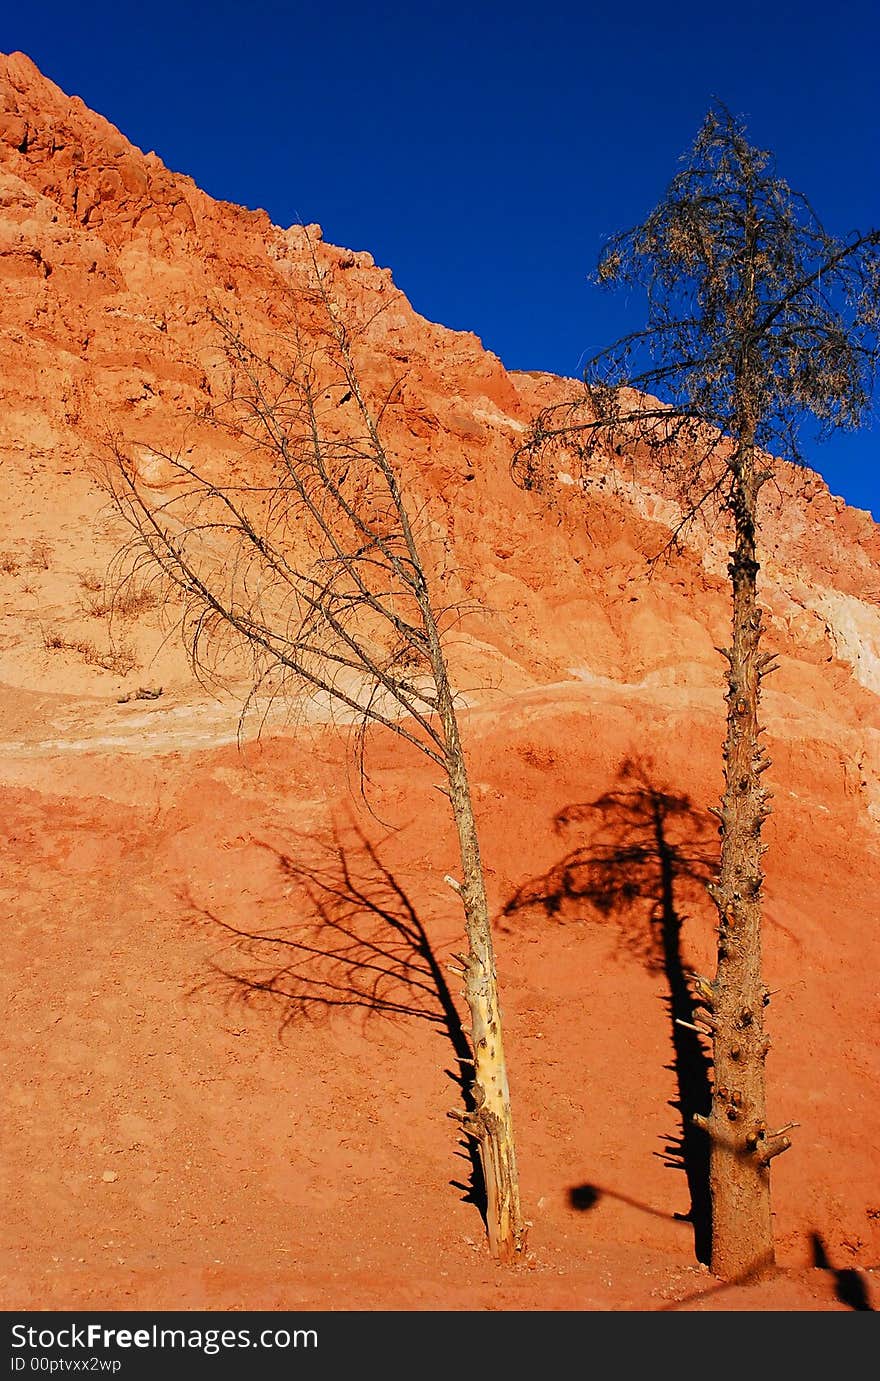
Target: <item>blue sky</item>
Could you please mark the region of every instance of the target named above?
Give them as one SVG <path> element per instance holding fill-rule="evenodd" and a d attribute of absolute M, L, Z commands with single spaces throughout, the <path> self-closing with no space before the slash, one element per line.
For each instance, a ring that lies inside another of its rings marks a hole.
<path fill-rule="evenodd" d="M 510 367 L 576 374 L 582 359 L 637 324 L 623 301 L 587 282 L 605 236 L 640 220 L 661 196 L 714 97 L 745 118 L 752 142 L 774 150 L 781 175 L 808 196 L 829 230 L 839 235 L 880 224 L 880 6 L 876 0 L 842 0 L 833 7 L 815 0 L 741 0 L 729 7 L 692 2 L 508 3 L 308 3 L 153 0 L 143 5 L 40 0 L 0 19 L 0 50 L 24 50 L 50 78 L 111 120 L 127 137 L 220 198 L 266 209 L 277 224 L 320 221 L 329 241 L 372 252 L 424 315 L 453 327 L 472 330 Z M 834 491 L 880 519 L 880 415 L 870 430 L 807 449 Z"/>

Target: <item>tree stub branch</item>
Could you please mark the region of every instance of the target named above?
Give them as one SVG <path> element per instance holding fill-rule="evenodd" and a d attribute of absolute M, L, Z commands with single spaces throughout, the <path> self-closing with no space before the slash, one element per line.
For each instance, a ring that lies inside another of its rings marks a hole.
<path fill-rule="evenodd" d="M 761 1165 L 768 1166 L 771 1160 L 791 1147 L 792 1143 L 789 1137 L 785 1135 L 776 1135 L 766 1139 L 763 1146 L 756 1150 L 756 1158 Z"/>

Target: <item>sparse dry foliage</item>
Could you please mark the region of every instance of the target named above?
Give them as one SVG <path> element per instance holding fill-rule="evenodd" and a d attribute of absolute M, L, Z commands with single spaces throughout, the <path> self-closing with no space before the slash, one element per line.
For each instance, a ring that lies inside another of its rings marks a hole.
<path fill-rule="evenodd" d="M 803 423 L 810 414 L 825 432 L 870 421 L 880 319 L 880 230 L 839 240 L 824 229 L 807 201 L 776 175 L 770 155 L 749 145 L 742 124 L 721 107 L 709 113 L 684 169 L 674 178 L 663 201 L 641 225 L 613 237 L 601 255 L 596 281 L 604 286 L 644 291 L 648 300 L 646 325 L 593 357 L 586 366 L 582 393 L 542 411 L 514 459 L 514 474 L 526 487 L 541 484 L 547 458 L 557 446 L 576 451 L 586 468 L 600 467 L 612 451 L 644 455 L 663 470 L 669 491 L 681 501 L 684 520 L 709 503 L 734 515 L 743 433 L 760 459 L 759 486 L 772 476 L 772 457 L 803 463 Z"/>
<path fill-rule="evenodd" d="M 73 653 L 87 665 L 125 676 L 138 666 L 136 655 L 127 643 L 116 644 L 102 651 L 91 640 L 82 638 L 68 638 L 56 629 L 43 630 L 42 644 L 46 650 Z"/>
<path fill-rule="evenodd" d="M 51 568 L 51 563 L 53 555 L 53 550 L 50 544 L 45 539 L 37 539 L 32 542 L 30 546 L 27 564 L 31 569 L 47 571 Z"/>
<path fill-rule="evenodd" d="M 541 485 L 548 457 L 560 446 L 576 452 L 587 471 L 623 451 L 658 468 L 680 506 L 682 527 L 699 513 L 733 531 L 729 570 L 732 600 L 732 646 L 721 650 L 727 664 L 727 732 L 724 750 L 726 789 L 717 815 L 721 840 L 720 874 L 708 888 L 718 913 L 718 964 L 714 981 L 699 979 L 703 1026 L 712 1032 L 714 1076 L 711 1110 L 693 1118 L 711 1140 L 712 1268 L 726 1279 L 742 1278 L 774 1263 L 769 1165 L 789 1144 L 788 1127 L 771 1132 L 766 1119 L 764 1009 L 771 998 L 762 979 L 763 825 L 771 810 L 763 773 L 772 765 L 761 741 L 760 682 L 775 669 L 772 655 L 761 651 L 762 616 L 757 597 L 760 492 L 775 473 L 774 456 L 801 462 L 801 428 L 808 415 L 824 430 L 862 425 L 869 417 L 877 363 L 880 319 L 880 230 L 839 240 L 826 231 L 807 202 L 778 177 L 768 154 L 749 145 L 742 124 L 720 107 L 708 115 L 689 158 L 658 206 L 642 224 L 613 238 L 600 259 L 598 282 L 646 291 L 647 325 L 596 356 L 587 367 L 582 394 L 541 414 L 513 463 L 514 475 L 528 488 Z"/>
<path fill-rule="evenodd" d="M 134 619 L 146 612 L 156 609 L 160 603 L 158 591 L 148 584 L 131 581 L 124 581 L 118 588 L 107 593 L 103 591 L 92 593 L 83 602 L 84 613 L 96 618 L 111 618 Z"/>
<path fill-rule="evenodd" d="M 82 590 L 93 595 L 103 590 L 104 586 L 104 576 L 94 571 L 89 570 L 80 573 L 78 580 L 79 585 Z"/>
<path fill-rule="evenodd" d="M 262 696 L 332 712 L 353 726 L 362 785 L 367 734 L 378 726 L 427 756 L 443 773 L 459 837 L 463 881 L 452 883 L 462 902 L 468 945 L 462 964 L 475 1061 L 471 1111 L 457 1115 L 463 1131 L 479 1144 L 487 1195 L 487 1221 L 491 1251 L 499 1259 L 514 1259 L 524 1243 L 491 932 L 478 841 L 443 637 L 455 612 L 442 606 L 429 566 L 430 540 L 413 499 L 405 497 L 397 464 L 386 448 L 381 428 L 388 397 L 375 403 L 366 396 L 356 355 L 360 343 L 343 320 L 326 277 L 314 259 L 312 280 L 292 306 L 289 329 L 258 351 L 229 318 L 213 316 L 228 366 L 228 393 L 204 420 L 213 427 L 218 446 L 200 460 L 158 451 L 169 479 L 159 493 L 140 475 L 136 458 L 120 444 L 108 472 L 109 493 L 133 535 L 116 566 L 116 580 L 150 581 L 180 613 L 180 627 L 194 672 L 205 684 L 220 685 L 248 660 L 249 703 Z"/>

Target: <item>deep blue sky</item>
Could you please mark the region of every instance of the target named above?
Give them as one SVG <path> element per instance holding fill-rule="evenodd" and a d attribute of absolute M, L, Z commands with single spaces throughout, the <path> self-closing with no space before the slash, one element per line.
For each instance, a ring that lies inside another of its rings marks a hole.
<path fill-rule="evenodd" d="M 109 118 L 130 139 L 217 197 L 266 209 L 277 224 L 320 221 L 329 241 L 373 253 L 424 316 L 475 333 L 510 367 L 577 374 L 580 360 L 636 324 L 618 298 L 587 283 L 604 237 L 641 219 L 661 196 L 714 96 L 745 118 L 752 142 L 774 150 L 781 175 L 809 197 L 828 228 L 838 235 L 880 224 L 880 5 L 877 0 L 737 0 L 737 4 L 592 0 L 381 3 L 199 0 L 92 1 L 40 0 L 0 19 L 0 50 L 24 50 L 57 84 Z M 834 492 L 880 517 L 879 417 L 872 430 L 809 451 Z"/>

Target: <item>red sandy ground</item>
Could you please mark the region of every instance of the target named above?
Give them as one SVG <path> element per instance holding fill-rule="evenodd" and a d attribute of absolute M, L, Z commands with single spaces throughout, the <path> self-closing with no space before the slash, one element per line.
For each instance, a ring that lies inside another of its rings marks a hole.
<path fill-rule="evenodd" d="M 362 892 L 383 907 L 389 895 L 357 834 L 377 840 L 377 856 L 413 905 L 443 960 L 460 944 L 454 898 L 438 881 L 453 850 L 447 821 L 427 804 L 430 777 L 379 744 L 371 806 L 403 827 L 392 833 L 353 808 L 336 738 L 315 730 L 246 747 L 186 754 L 21 753 L 4 803 L 11 847 L 4 889 L 12 943 L 7 1149 L 14 1171 L 3 1303 L 8 1307 L 626 1310 L 630 1309 L 842 1309 L 833 1270 L 806 1270 L 811 1232 L 821 1233 L 833 1267 L 855 1268 L 870 1299 L 877 1226 L 876 1153 L 866 1153 L 862 1129 L 872 1105 L 867 1033 L 830 1038 L 849 1013 L 868 1010 L 875 981 L 862 922 L 880 879 L 846 871 L 852 838 L 841 828 L 816 849 L 796 819 L 774 837 L 775 876 L 794 875 L 828 926 L 792 914 L 774 887 L 767 961 L 775 1051 L 768 1068 L 774 1116 L 801 1122 L 794 1149 L 773 1166 L 780 1276 L 758 1284 L 724 1288 L 695 1262 L 684 1174 L 663 1164 L 662 1145 L 678 1128 L 664 977 L 638 956 L 638 935 L 587 908 L 560 921 L 524 912 L 501 923 L 498 947 L 524 1199 L 531 1226 L 527 1261 L 510 1270 L 489 1261 L 477 1211 L 450 1182 L 469 1178 L 447 1110 L 458 1105 L 448 1035 L 421 1016 L 390 1016 L 351 1007 L 296 1017 L 290 1000 L 246 989 L 222 973 L 263 981 L 292 957 L 264 942 L 246 944 L 224 927 L 309 940 L 310 908 L 281 860 L 314 861 L 316 839 L 335 837 Z M 598 754 L 596 715 L 586 694 L 562 711 L 548 702 L 476 714 L 470 727 L 495 907 L 563 852 L 547 826 L 557 808 L 616 786 L 614 768 L 630 743 L 631 717 L 606 711 Z M 684 931 L 686 952 L 705 963 L 709 917 L 697 898 Z M 567 1191 L 589 1182 L 601 1191 L 593 1209 L 572 1209 Z M 339 885 L 332 852 L 316 855 Z M 340 977 L 321 965 L 308 972 L 320 982 Z M 656 755 L 651 779 L 663 784 L 663 752 Z M 360 938 L 375 934 L 362 911 Z"/>

